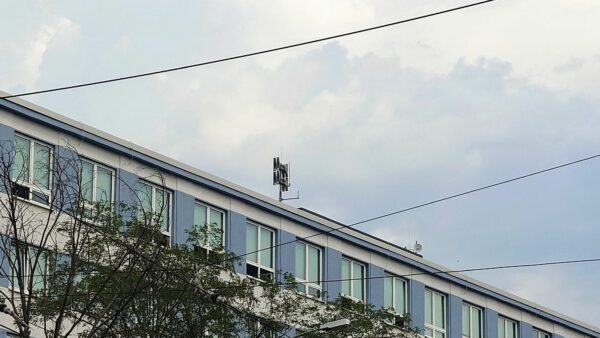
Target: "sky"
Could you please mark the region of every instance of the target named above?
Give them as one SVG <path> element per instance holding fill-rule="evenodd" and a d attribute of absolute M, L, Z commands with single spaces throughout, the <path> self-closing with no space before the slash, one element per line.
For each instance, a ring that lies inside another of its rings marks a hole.
<path fill-rule="evenodd" d="M 280 156 L 292 166 L 291 196 L 300 191 L 301 200 L 286 203 L 318 212 L 340 221 L 350 223 L 600 153 L 600 43 L 596 40 L 600 29 L 600 2 L 596 0 L 499 0 L 482 6 L 367 33 L 260 56 L 129 81 L 28 97 L 29 101 L 275 198 L 278 190 L 271 185 L 271 157 Z M 373 26 L 466 4 L 465 0 L 376 1 L 156 1 L 150 2 L 0 1 L 0 22 L 0 89 L 14 94 L 190 64 L 274 47 Z M 425 258 L 455 269 L 600 257 L 599 160 L 594 160 L 359 226 L 363 230 L 403 246 L 421 242 Z M 600 263 L 470 273 L 476 278 L 583 321 L 600 327 Z"/>

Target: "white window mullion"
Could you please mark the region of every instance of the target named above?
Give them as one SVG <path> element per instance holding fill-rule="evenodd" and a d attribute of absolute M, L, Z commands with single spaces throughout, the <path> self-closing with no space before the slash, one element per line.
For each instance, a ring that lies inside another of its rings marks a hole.
<path fill-rule="evenodd" d="M 32 140 L 30 140 L 30 154 L 29 158 L 30 162 L 29 167 L 29 184 L 33 185 L 34 179 L 34 174 L 35 170 L 34 166 L 35 162 L 35 142 Z"/>
<path fill-rule="evenodd" d="M 97 201 L 96 191 L 97 183 L 97 166 L 94 162 L 93 164 L 92 179 L 92 201 L 95 202 Z"/>
<path fill-rule="evenodd" d="M 155 187 L 153 186 L 151 186 L 151 211 L 153 214 L 156 213 L 155 192 Z"/>
<path fill-rule="evenodd" d="M 273 269 L 276 269 L 275 253 L 275 249 L 273 248 L 271 248 L 267 250 L 270 250 L 271 252 L 271 260 L 273 267 Z M 272 245 L 274 245 L 276 241 L 275 234 L 274 232 L 271 232 L 271 241 Z"/>
<path fill-rule="evenodd" d="M 276 253 L 273 246 L 275 243 L 275 231 L 261 225 L 251 222 L 247 222 L 247 229 L 251 229 L 251 236 L 246 238 L 254 238 L 256 245 L 256 252 L 252 254 L 251 259 L 247 259 L 247 265 L 251 266 L 253 269 L 248 268 L 247 274 L 256 278 L 264 279 L 266 278 L 271 279 L 275 277 Z M 262 236 L 268 234 L 270 237 L 265 240 L 272 242 L 268 247 L 262 248 L 263 245 Z M 269 250 L 270 259 L 266 256 L 265 250 Z M 265 259 L 271 262 L 266 262 L 262 259 L 262 255 L 265 255 Z M 247 240 L 247 244 L 251 244 L 253 248 L 255 243 L 248 242 Z"/>
<path fill-rule="evenodd" d="M 349 275 L 350 289 L 350 296 L 353 297 L 354 297 L 354 270 L 353 272 L 354 265 L 352 261 L 351 260 L 349 265 L 350 265 L 349 269 L 350 273 Z"/>
<path fill-rule="evenodd" d="M 470 325 L 469 333 L 469 337 L 473 338 L 474 329 L 473 318 L 473 307 L 471 306 L 469 306 L 469 321 Z"/>
<path fill-rule="evenodd" d="M 313 282 L 310 280 L 309 273 L 309 247 L 307 244 L 303 244 L 305 245 L 305 278 L 307 282 Z M 307 292 L 308 288 L 308 284 L 310 284 L 311 283 L 306 283 L 305 288 L 305 292 Z"/>
<path fill-rule="evenodd" d="M 261 251 L 260 250 L 261 247 L 260 242 L 260 226 L 257 225 L 256 228 L 256 248 L 258 251 L 256 257 L 256 261 L 258 262 L 258 266 L 262 266 L 262 264 L 260 260 L 261 255 L 260 254 Z"/>
<path fill-rule="evenodd" d="M 35 153 L 34 150 L 34 144 L 35 144 L 33 140 L 29 139 L 30 151 L 29 159 L 28 178 L 28 183 L 30 187 L 29 192 L 29 200 L 33 200 L 33 193 L 34 183 L 33 185 L 34 177 L 34 169 L 35 171 L 34 164 Z"/>

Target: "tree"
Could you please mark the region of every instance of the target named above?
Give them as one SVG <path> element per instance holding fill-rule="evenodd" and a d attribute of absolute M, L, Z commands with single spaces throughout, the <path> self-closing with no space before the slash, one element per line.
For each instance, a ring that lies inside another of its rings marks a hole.
<path fill-rule="evenodd" d="M 353 337 L 402 336 L 413 331 L 387 324 L 393 318 L 387 311 L 341 298 L 328 304 L 296 293 L 297 284 L 292 275 L 277 273 L 272 279 L 260 280 L 241 276 L 234 271 L 234 266 L 240 259 L 212 239 L 220 237 L 220 229 L 212 224 L 195 225 L 190 229 L 188 243 L 181 245 L 169 245 L 164 235 L 169 199 L 161 175 L 156 173 L 147 178 L 156 182 L 149 191 L 145 186 L 127 188 L 136 201 L 130 205 L 114 201 L 111 182 L 116 178 L 96 164 L 81 157 L 74 148 L 54 152 L 48 147 L 32 139 L 16 136 L 15 141 L 0 143 L 0 251 L 2 258 L 0 269 L 6 287 L 0 289 L 0 294 L 18 318 L 29 326 L 40 330 L 48 337 L 80 336 L 85 337 L 202 337 L 268 337 L 272 334 L 283 335 L 292 327 L 311 329 L 325 322 L 341 318 L 350 318 L 353 324 L 343 332 L 329 333 L 327 337 L 346 337 L 350 331 Z M 15 329 L 21 337 L 30 337 L 30 329 L 15 321 Z"/>

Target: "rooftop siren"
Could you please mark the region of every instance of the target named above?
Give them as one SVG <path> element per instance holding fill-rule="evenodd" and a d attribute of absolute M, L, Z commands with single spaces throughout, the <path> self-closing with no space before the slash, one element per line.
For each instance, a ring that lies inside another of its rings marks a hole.
<path fill-rule="evenodd" d="M 416 241 L 415 242 L 414 246 L 413 246 L 411 251 L 412 251 L 418 254 L 419 253 L 421 252 L 423 248 L 421 244 Z"/>
<path fill-rule="evenodd" d="M 283 198 L 283 192 L 287 192 L 291 186 L 290 179 L 290 163 L 285 164 L 281 163 L 280 158 L 276 156 L 273 160 L 273 185 L 279 185 L 279 201 L 288 200 L 299 199 L 299 191 L 297 197 L 287 198 Z"/>

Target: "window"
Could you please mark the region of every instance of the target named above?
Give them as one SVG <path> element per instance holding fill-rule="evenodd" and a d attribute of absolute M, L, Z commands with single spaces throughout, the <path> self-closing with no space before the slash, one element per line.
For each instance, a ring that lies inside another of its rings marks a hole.
<path fill-rule="evenodd" d="M 446 309 L 445 296 L 437 292 L 427 289 L 425 291 L 425 329 L 424 333 L 426 337 L 443 338 L 446 336 L 445 324 L 446 318 Z"/>
<path fill-rule="evenodd" d="M 549 333 L 539 330 L 535 328 L 534 327 L 532 337 L 535 338 L 550 338 L 551 336 Z"/>
<path fill-rule="evenodd" d="M 384 307 L 392 310 L 396 313 L 401 314 L 405 314 L 407 311 L 407 285 L 405 280 L 386 273 L 384 281 Z"/>
<path fill-rule="evenodd" d="M 297 242 L 295 252 L 295 273 L 296 281 L 300 283 L 298 286 L 299 291 L 308 295 L 319 298 L 321 297 L 322 288 L 321 284 L 322 268 L 321 249 L 313 245 L 302 242 Z"/>
<path fill-rule="evenodd" d="M 50 203 L 50 188 L 51 180 L 50 176 L 51 158 L 52 151 L 50 146 L 46 145 L 27 137 L 20 135 L 15 135 L 15 140 L 13 146 L 13 162 L 11 168 L 11 177 L 14 181 L 13 194 L 18 197 L 46 205 Z"/>
<path fill-rule="evenodd" d="M 145 218 L 149 219 L 159 225 L 163 236 L 158 242 L 167 246 L 170 242 L 171 203 L 171 194 L 162 188 L 146 182 L 139 182 L 138 191 L 138 197 L 141 209 Z"/>
<path fill-rule="evenodd" d="M 275 333 L 276 332 L 271 329 L 265 324 L 259 321 L 255 321 L 250 325 L 246 329 L 246 331 L 247 337 L 266 338 L 274 338 L 276 337 Z"/>
<path fill-rule="evenodd" d="M 482 311 L 480 308 L 473 306 L 469 304 L 463 303 L 462 306 L 462 338 L 480 338 L 483 336 L 482 317 Z"/>
<path fill-rule="evenodd" d="M 221 250 L 224 246 L 224 235 L 225 213 L 219 210 L 204 204 L 196 202 L 194 206 L 194 225 L 198 231 L 197 246 L 210 250 Z"/>
<path fill-rule="evenodd" d="M 252 223 L 247 223 L 246 228 L 246 251 L 250 253 L 246 256 L 247 264 L 247 275 L 265 280 L 273 279 L 274 275 L 275 249 L 274 251 L 275 235 L 274 231 L 260 225 Z"/>
<path fill-rule="evenodd" d="M 499 317 L 498 320 L 498 338 L 518 338 L 517 325 L 518 324 L 514 321 L 503 317 Z"/>
<path fill-rule="evenodd" d="M 25 243 L 20 243 L 18 250 L 14 242 L 10 249 L 10 272 L 12 289 L 21 289 L 21 285 L 19 285 L 19 275 L 21 276 L 23 285 L 22 284 L 22 290 L 29 291 L 30 289 L 34 291 L 43 290 L 45 286 L 45 277 L 47 274 L 47 254 L 44 252 L 39 252 L 41 249 L 29 246 Z M 39 257 L 36 262 L 35 271 L 31 270 L 35 262 L 37 253 Z M 30 280 L 29 276 L 33 274 L 33 278 Z"/>
<path fill-rule="evenodd" d="M 81 160 L 80 177 L 81 196 L 85 204 L 90 206 L 95 203 L 99 203 L 103 205 L 112 205 L 114 198 L 114 171 L 104 166 L 88 160 Z"/>
<path fill-rule="evenodd" d="M 366 300 L 365 295 L 365 266 L 362 264 L 346 258 L 343 258 L 341 267 L 342 271 L 341 276 L 342 282 L 342 287 L 341 294 L 357 300 L 364 301 Z"/>

